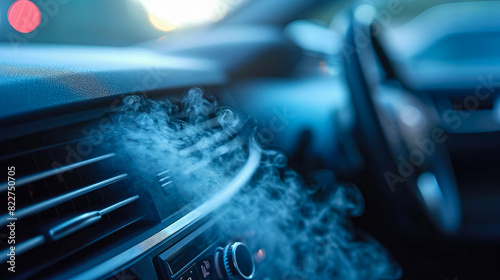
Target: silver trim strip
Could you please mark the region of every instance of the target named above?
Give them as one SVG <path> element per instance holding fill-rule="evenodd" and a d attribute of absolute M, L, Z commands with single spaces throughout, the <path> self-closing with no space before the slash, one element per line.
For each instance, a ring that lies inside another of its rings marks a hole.
<path fill-rule="evenodd" d="M 256 145 L 252 143 L 249 148 L 249 156 L 247 161 L 239 172 L 228 184 L 226 188 L 204 203 L 186 215 L 157 233 L 145 240 L 114 257 L 79 274 L 69 279 L 80 279 L 85 280 L 101 278 L 125 265 L 129 262 L 141 256 L 172 235 L 202 219 L 226 203 L 249 182 L 259 165 L 261 156 L 260 150 Z"/>

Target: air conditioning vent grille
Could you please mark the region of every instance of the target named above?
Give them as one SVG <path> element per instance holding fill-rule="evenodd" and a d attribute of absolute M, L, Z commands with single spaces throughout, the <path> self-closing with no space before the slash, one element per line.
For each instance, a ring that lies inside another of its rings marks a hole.
<path fill-rule="evenodd" d="M 147 228 L 148 221 L 144 220 L 146 214 L 141 204 L 142 194 L 130 192 L 131 179 L 122 166 L 116 164 L 119 160 L 115 153 L 97 151 L 85 157 L 68 153 L 72 143 L 67 143 L 2 157 L 1 162 L 3 166 L 16 166 L 16 187 L 12 195 L 15 196 L 16 208 L 13 215 L 3 209 L 0 213 L 0 237 L 9 235 L 8 223 L 13 220 L 16 225 L 16 266 L 22 277 L 28 277 L 69 257 L 82 257 L 76 253 L 84 250 L 93 252 L 89 246 L 113 234 L 111 242 L 107 241 L 106 246 L 119 241 L 115 236 L 121 229 L 128 228 L 125 234 L 119 234 L 123 238 Z M 11 246 L 6 242 L 0 242 L 0 259 L 3 271 L 0 276 L 7 271 L 6 263 Z M 0 193 L 5 196 L 9 195 L 7 183 L 5 179 L 0 185 Z"/>

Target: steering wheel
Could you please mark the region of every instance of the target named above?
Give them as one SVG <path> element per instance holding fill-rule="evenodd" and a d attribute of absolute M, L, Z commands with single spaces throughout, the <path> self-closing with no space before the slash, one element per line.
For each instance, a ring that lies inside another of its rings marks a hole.
<path fill-rule="evenodd" d="M 343 55 L 345 74 L 351 93 L 353 104 L 357 112 L 359 131 L 363 140 L 362 144 L 369 155 L 369 162 L 376 171 L 378 179 L 397 208 L 414 213 L 416 206 L 423 211 L 440 231 L 447 234 L 453 234 L 460 228 L 461 220 L 460 199 L 449 156 L 443 144 L 447 136 L 444 130 L 439 125 L 439 116 L 428 95 L 412 91 L 400 78 L 403 73 L 392 62 L 386 50 L 387 42 L 382 40 L 384 30 L 376 19 L 380 12 L 370 5 L 362 4 L 353 8 L 349 18 L 350 23 L 345 33 Z"/>

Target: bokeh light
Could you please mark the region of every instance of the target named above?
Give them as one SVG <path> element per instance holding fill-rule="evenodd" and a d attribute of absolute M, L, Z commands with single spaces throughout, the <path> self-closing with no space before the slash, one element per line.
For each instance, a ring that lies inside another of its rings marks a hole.
<path fill-rule="evenodd" d="M 16 30 L 22 33 L 29 33 L 35 30 L 39 25 L 41 21 L 41 13 L 38 7 L 32 2 L 28 0 L 16 0 L 10 7 L 8 11 L 8 20 L 11 26 Z"/>
<path fill-rule="evenodd" d="M 224 17 L 235 3 L 243 2 L 240 0 L 139 0 L 147 10 L 149 19 L 152 25 L 158 29 L 164 31 L 169 31 L 179 27 L 183 27 L 217 21 Z"/>

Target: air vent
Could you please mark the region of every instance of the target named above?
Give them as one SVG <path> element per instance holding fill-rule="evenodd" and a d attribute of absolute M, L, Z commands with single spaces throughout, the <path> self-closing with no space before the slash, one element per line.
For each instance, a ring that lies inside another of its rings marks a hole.
<path fill-rule="evenodd" d="M 11 244 L 6 241 L 11 232 L 7 224 L 15 224 L 15 252 L 17 277 L 26 278 L 70 257 L 82 258 L 82 254 L 91 254 L 97 251 L 91 247 L 99 247 L 100 250 L 119 241 L 119 237 L 125 240 L 140 229 L 145 229 L 144 215 L 145 209 L 140 204 L 144 194 L 130 192 L 130 177 L 117 162 L 118 157 L 115 153 L 95 151 L 90 155 L 82 156 L 72 147 L 79 142 L 74 141 L 68 143 L 30 150 L 10 156 L 4 156 L 1 160 L 3 168 L 14 166 L 16 171 L 12 174 L 15 179 L 15 190 L 9 190 L 9 184 L 5 181 L 0 184 L 1 195 L 15 201 L 15 210 L 0 213 L 0 261 L 2 265 L 2 276 L 7 270 Z M 102 241 L 105 245 L 95 244 Z M 107 241 L 102 240 L 109 237 Z"/>

